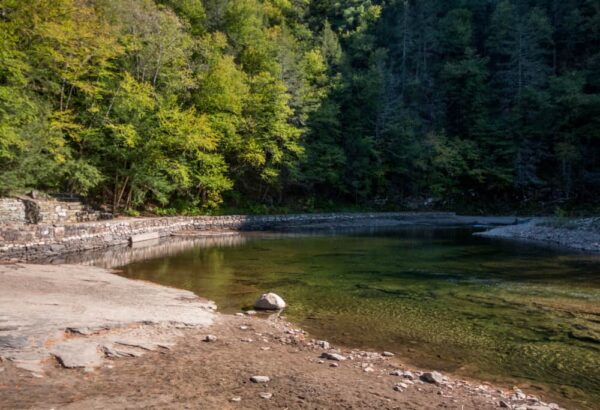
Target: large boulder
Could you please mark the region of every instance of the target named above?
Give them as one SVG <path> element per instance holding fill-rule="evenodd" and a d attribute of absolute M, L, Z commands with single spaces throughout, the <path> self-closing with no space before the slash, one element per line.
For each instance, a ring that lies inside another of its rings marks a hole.
<path fill-rule="evenodd" d="M 255 309 L 268 310 L 276 310 L 285 309 L 286 305 L 285 301 L 278 295 L 274 293 L 266 293 L 261 295 L 261 297 L 256 301 L 254 305 Z"/>

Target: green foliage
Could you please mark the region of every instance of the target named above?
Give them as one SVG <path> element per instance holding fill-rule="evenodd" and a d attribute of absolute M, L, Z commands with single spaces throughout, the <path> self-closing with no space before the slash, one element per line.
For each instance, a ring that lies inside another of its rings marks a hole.
<path fill-rule="evenodd" d="M 257 212 L 327 209 L 337 206 L 402 208 L 404 204 L 432 197 L 442 206 L 478 201 L 516 203 L 530 208 L 539 202 L 597 201 L 600 190 L 600 9 L 588 0 L 544 1 L 504 0 L 492 3 L 395 0 L 0 0 L 0 194 L 34 188 L 78 193 L 132 215 L 146 208 L 160 214 L 196 214 L 236 208 Z"/>

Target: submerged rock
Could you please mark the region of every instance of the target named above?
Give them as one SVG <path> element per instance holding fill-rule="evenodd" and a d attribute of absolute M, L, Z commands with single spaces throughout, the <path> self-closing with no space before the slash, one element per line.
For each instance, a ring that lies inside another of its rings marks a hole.
<path fill-rule="evenodd" d="M 254 306 L 256 309 L 267 310 L 280 310 L 286 308 L 286 302 L 278 295 L 274 293 L 265 293 L 255 302 Z"/>

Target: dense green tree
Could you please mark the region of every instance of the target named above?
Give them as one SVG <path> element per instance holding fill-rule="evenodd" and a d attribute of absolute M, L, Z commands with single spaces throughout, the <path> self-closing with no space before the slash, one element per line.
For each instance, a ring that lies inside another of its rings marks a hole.
<path fill-rule="evenodd" d="M 501 0 L 497 1 L 383 0 L 0 0 L 0 194 L 36 189 L 75 192 L 119 211 L 161 208 L 158 212 L 205 212 L 220 206 L 251 207 L 255 205 L 319 207 L 324 204 L 388 205 L 395 208 L 418 202 L 445 207 L 502 205 L 508 206 L 597 202 L 600 191 L 600 7 L 595 0 Z"/>

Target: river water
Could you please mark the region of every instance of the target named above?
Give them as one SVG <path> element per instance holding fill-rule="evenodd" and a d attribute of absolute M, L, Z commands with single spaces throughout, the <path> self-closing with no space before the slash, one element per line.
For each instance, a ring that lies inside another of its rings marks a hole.
<path fill-rule="evenodd" d="M 472 236 L 473 229 L 404 228 L 395 230 L 325 234 L 258 234 L 211 239 L 179 240 L 113 257 L 110 263 L 99 257 L 93 264 L 119 266 L 124 276 L 186 289 L 215 301 L 222 312 L 237 312 L 250 306 L 262 292 L 271 291 L 278 293 L 288 302 L 287 317 L 316 337 L 353 347 L 365 347 L 393 351 L 410 364 L 541 391 L 576 407 L 595 408 L 600 401 L 600 256 L 563 252 L 520 243 L 497 241 Z"/>

